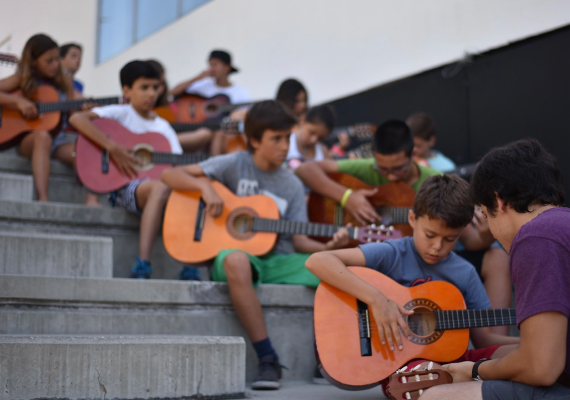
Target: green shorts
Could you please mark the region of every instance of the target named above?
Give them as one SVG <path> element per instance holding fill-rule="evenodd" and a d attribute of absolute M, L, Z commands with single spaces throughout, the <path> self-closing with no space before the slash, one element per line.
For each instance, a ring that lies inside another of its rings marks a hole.
<path fill-rule="evenodd" d="M 253 272 L 253 281 L 254 285 L 262 284 L 291 284 L 317 287 L 320 282 L 318 278 L 305 268 L 305 262 L 310 255 L 302 253 L 282 254 L 270 254 L 260 257 L 255 256 L 245 253 L 249 258 Z M 214 260 L 212 274 L 212 281 L 226 282 L 227 279 L 223 264 L 225 257 L 232 252 L 241 250 L 222 250 Z"/>

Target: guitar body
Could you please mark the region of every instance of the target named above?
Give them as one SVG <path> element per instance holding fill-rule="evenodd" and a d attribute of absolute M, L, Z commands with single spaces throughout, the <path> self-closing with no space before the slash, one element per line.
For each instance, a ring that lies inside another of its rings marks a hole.
<path fill-rule="evenodd" d="M 221 108 L 221 106 L 229 105 L 230 101 L 228 97 L 222 94 L 207 98 L 194 94 L 185 94 L 175 99 L 176 106 L 174 111 L 177 122 L 194 123 L 198 123 L 202 122 L 223 116 L 224 112 Z"/>
<path fill-rule="evenodd" d="M 410 186 L 403 183 L 392 183 L 379 186 L 376 194 L 368 199 L 382 217 L 384 225 L 394 225 L 395 229 L 401 231 L 404 236 L 412 236 L 413 230 L 407 222 L 407 217 L 408 213 L 406 209 L 412 207 L 415 195 L 415 191 Z M 356 219 L 338 203 L 331 199 L 325 197 L 312 191 L 309 196 L 308 207 L 308 213 L 311 221 L 316 222 L 343 225 L 350 223 L 356 226 L 360 225 Z M 374 188 L 349 175 L 340 173 L 330 173 L 329 177 L 343 186 L 356 190 L 365 189 L 372 189 Z M 395 207 L 402 208 L 397 211 L 406 218 L 400 218 L 404 223 L 392 224 L 390 220 L 390 216 L 386 213 L 389 207 Z"/>
<path fill-rule="evenodd" d="M 166 106 L 161 106 L 155 107 L 152 111 L 165 120 L 170 123 L 176 122 L 176 115 L 172 108 L 168 105 L 164 105 Z"/>
<path fill-rule="evenodd" d="M 152 164 L 151 157 L 151 152 L 162 152 L 169 153 L 171 149 L 169 142 L 162 134 L 154 133 L 134 134 L 117 122 L 109 119 L 96 119 L 91 122 L 96 126 L 116 143 L 133 150 L 135 156 L 142 162 L 143 166 L 136 166 L 139 175 L 135 179 L 146 178 L 159 179 L 163 170 L 171 168 L 170 164 Z M 88 189 L 97 193 L 108 193 L 118 189 L 129 183 L 132 179 L 121 174 L 119 170 L 109 157 L 105 157 L 101 148 L 83 136 L 79 134 L 76 147 L 77 170 L 80 180 Z"/>
<path fill-rule="evenodd" d="M 387 297 L 408 309 L 415 309 L 415 314 L 409 317 L 407 322 L 413 333 L 411 342 L 403 337 L 404 350 L 390 351 L 388 344 L 382 345 L 379 339 L 376 325 L 373 318 L 370 325 L 371 331 L 370 343 L 372 351 L 370 356 L 362 356 L 358 316 L 357 299 L 323 282 L 317 288 L 314 307 L 314 315 L 316 347 L 324 374 L 338 387 L 349 390 L 362 390 L 375 386 L 409 361 L 418 358 L 442 362 L 449 362 L 461 357 L 467 348 L 469 339 L 469 329 L 455 329 L 434 331 L 435 323 L 431 318 L 433 309 L 452 310 L 466 309 L 464 300 L 459 290 L 451 284 L 443 281 L 432 281 L 410 288 L 402 286 L 384 275 L 372 269 L 357 267 L 349 267 L 351 271 L 383 292 Z"/>
<path fill-rule="evenodd" d="M 197 221 L 200 221 L 199 212 L 201 193 L 192 191 L 173 191 L 170 196 L 166 208 L 163 226 L 163 239 L 166 250 L 174 259 L 186 263 L 193 263 L 205 261 L 213 258 L 223 249 L 239 249 L 251 254 L 258 256 L 268 253 L 273 247 L 277 238 L 277 233 L 261 232 L 250 232 L 251 217 L 257 217 L 273 219 L 279 219 L 279 212 L 276 204 L 271 198 L 261 195 L 255 195 L 244 197 L 238 197 L 220 183 L 215 181 L 209 181 L 224 203 L 222 214 L 216 218 L 212 217 L 205 211 L 201 230 L 197 228 Z M 197 234 L 202 234 L 198 239 Z"/>
<path fill-rule="evenodd" d="M 16 145 L 26 133 L 36 130 L 43 130 L 52 131 L 57 127 L 60 121 L 61 113 L 58 111 L 41 114 L 38 119 L 29 120 L 24 118 L 16 106 L 10 105 L 0 105 L 1 112 L 0 121 L 0 150 Z M 32 101 L 37 102 L 59 102 L 59 96 L 56 89 L 48 85 L 40 85 L 32 97 Z M 11 93 L 21 96 L 21 91 Z"/>
<path fill-rule="evenodd" d="M 242 134 L 225 134 L 226 148 L 226 153 L 231 153 L 240 151 L 244 151 L 248 149 L 246 140 Z"/>

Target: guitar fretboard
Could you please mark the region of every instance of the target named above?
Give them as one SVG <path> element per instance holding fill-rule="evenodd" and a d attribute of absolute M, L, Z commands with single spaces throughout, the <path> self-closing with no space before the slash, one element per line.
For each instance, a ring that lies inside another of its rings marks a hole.
<path fill-rule="evenodd" d="M 181 132 L 192 131 L 203 127 L 211 129 L 216 130 L 220 129 L 226 131 L 235 132 L 235 133 L 243 131 L 243 122 L 241 121 L 233 120 L 228 118 L 221 121 L 213 121 L 201 123 L 181 123 L 175 122 L 170 124 L 176 132 Z"/>
<path fill-rule="evenodd" d="M 387 206 L 385 207 L 381 207 L 377 208 L 377 212 L 383 217 L 383 222 L 385 219 L 385 214 L 388 213 L 390 220 L 385 223 L 396 224 L 408 224 L 408 215 L 411 208 L 407 207 L 393 207 Z"/>
<path fill-rule="evenodd" d="M 332 237 L 342 226 L 294 221 L 265 219 L 256 217 L 253 224 L 252 231 L 294 234 L 301 234 L 318 237 Z M 346 227 L 350 238 L 355 239 L 357 238 L 357 228 L 351 227 Z"/>
<path fill-rule="evenodd" d="M 40 114 L 44 113 L 60 111 L 64 111 L 78 110 L 82 108 L 84 104 L 93 103 L 99 105 L 103 105 L 118 104 L 122 100 L 118 97 L 110 97 L 108 98 L 88 99 L 72 100 L 60 102 L 51 102 L 37 103 L 38 110 Z"/>
<path fill-rule="evenodd" d="M 437 320 L 435 330 L 458 329 L 462 329 L 476 327 L 499 326 L 504 325 L 516 325 L 516 314 L 515 309 L 480 309 L 478 310 L 438 310 L 433 312 Z"/>
<path fill-rule="evenodd" d="M 151 158 L 152 162 L 156 164 L 167 164 L 180 165 L 193 164 L 204 160 L 208 158 L 207 154 L 202 153 L 190 154 L 175 154 L 169 153 L 153 152 Z"/>

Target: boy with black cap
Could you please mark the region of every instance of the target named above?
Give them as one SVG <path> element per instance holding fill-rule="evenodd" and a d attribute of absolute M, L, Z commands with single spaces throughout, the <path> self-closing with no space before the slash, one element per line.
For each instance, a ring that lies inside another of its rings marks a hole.
<path fill-rule="evenodd" d="M 172 96 L 178 96 L 184 93 L 195 94 L 209 98 L 221 94 L 228 96 L 231 104 L 246 103 L 251 101 L 251 97 L 248 91 L 242 87 L 231 83 L 228 78 L 230 74 L 239 71 L 231 64 L 231 57 L 228 52 L 221 50 L 214 50 L 210 53 L 209 60 L 209 68 L 190 80 L 182 82 L 171 90 Z"/>
<path fill-rule="evenodd" d="M 252 99 L 248 91 L 242 87 L 231 83 L 228 78 L 229 74 L 238 72 L 238 69 L 232 66 L 230 53 L 222 50 L 213 50 L 210 54 L 208 62 L 210 67 L 193 78 L 183 82 L 174 87 L 169 93 L 175 97 L 185 93 L 198 95 L 208 98 L 222 94 L 227 96 L 231 104 L 250 103 Z M 214 155 L 225 153 L 225 136 L 223 131 L 216 131 L 211 132 L 210 145 L 210 153 Z M 232 118 L 242 120 L 245 118 L 245 112 L 240 110 L 236 113 L 232 114 Z M 184 137 L 180 137 L 181 147 L 186 148 L 190 146 L 186 146 L 186 141 Z"/>

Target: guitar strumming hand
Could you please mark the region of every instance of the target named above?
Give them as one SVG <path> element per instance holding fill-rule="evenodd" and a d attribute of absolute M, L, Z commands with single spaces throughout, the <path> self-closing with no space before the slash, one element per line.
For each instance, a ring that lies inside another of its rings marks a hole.
<path fill-rule="evenodd" d="M 132 150 L 127 148 L 120 145 L 113 141 L 108 148 L 109 155 L 111 159 L 115 164 L 119 170 L 121 174 L 128 177 L 132 179 L 136 178 L 138 176 L 138 172 L 136 170 L 135 165 L 142 165 L 138 159 L 132 155 Z"/>
<path fill-rule="evenodd" d="M 24 97 L 19 97 L 16 101 L 16 105 L 23 117 L 30 120 L 38 118 L 38 111 L 36 105 L 30 100 Z"/>
<path fill-rule="evenodd" d="M 362 189 L 353 191 L 348 198 L 345 205 L 345 209 L 349 211 L 357 220 L 360 224 L 366 225 L 370 223 L 381 222 L 381 218 L 376 211 L 367 198 L 375 195 L 378 191 L 377 187 L 372 189 Z"/>
<path fill-rule="evenodd" d="M 383 345 L 387 342 L 391 350 L 394 351 L 396 346 L 400 351 L 404 349 L 401 331 L 410 340 L 412 335 L 409 327 L 403 317 L 403 315 L 408 316 L 414 314 L 414 310 L 407 310 L 403 307 L 386 296 L 378 290 L 374 301 L 369 306 L 372 311 L 380 340 Z"/>

